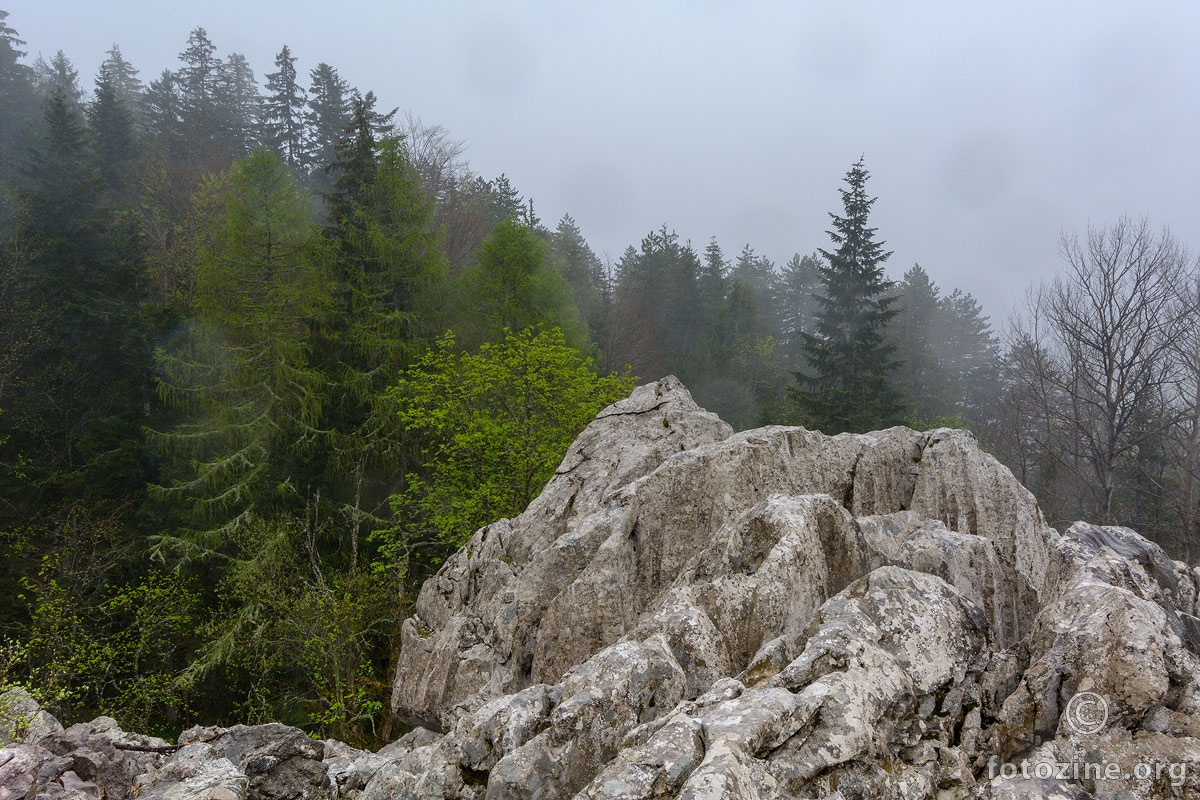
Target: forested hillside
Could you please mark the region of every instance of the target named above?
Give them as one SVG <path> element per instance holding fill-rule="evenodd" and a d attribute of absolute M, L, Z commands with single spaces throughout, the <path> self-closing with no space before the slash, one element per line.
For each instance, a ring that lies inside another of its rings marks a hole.
<path fill-rule="evenodd" d="M 518 513 L 541 489 L 574 437 L 594 414 L 641 383 L 675 373 L 702 404 L 741 429 L 775 423 L 860 432 L 893 425 L 968 427 L 1037 494 L 1056 526 L 1078 518 L 1132 525 L 1189 561 L 1200 555 L 1200 289 L 1194 259 L 1166 232 L 1126 219 L 1063 241 L 1064 272 L 1032 292 L 1003 343 L 975 297 L 935 286 L 920 265 L 896 266 L 874 226 L 866 161 L 849 165 L 844 186 L 808 187 L 830 199 L 829 241 L 800 242 L 788 263 L 774 264 L 747 243 L 688 242 L 658 220 L 612 264 L 598 257 L 569 213 L 549 226 L 508 176 L 476 175 L 450 131 L 398 111 L 324 62 L 303 75 L 286 45 L 260 79 L 242 55 L 221 52 L 200 27 L 181 45 L 178 67 L 147 79 L 114 47 L 89 79 L 63 54 L 30 61 L 19 34 L 0 11 L 0 545 L 0 683 L 23 683 L 63 720 L 105 715 L 167 733 L 194 723 L 279 720 L 362 745 L 395 735 L 386 700 L 406 606 L 421 581 L 481 524 Z"/>

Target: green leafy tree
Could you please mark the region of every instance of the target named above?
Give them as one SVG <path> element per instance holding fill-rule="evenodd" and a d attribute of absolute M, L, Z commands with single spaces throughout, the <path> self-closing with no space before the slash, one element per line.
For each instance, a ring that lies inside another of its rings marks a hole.
<path fill-rule="evenodd" d="M 891 255 L 875 237 L 876 229 L 868 226 L 869 213 L 876 200 L 867 196 L 866 185 L 869 175 L 861 158 L 846 174 L 847 188 L 841 189 L 843 216 L 831 214 L 834 230 L 827 232 L 838 249 L 819 251 L 827 263 L 821 267 L 822 285 L 815 333 L 804 335 L 804 351 L 809 367 L 796 375 L 799 386 L 795 392 L 804 422 L 828 433 L 871 430 L 894 423 L 902 412 L 901 400 L 889 374 L 899 365 L 894 356 L 895 347 L 884 339 L 886 325 L 897 312 L 881 265 Z"/>
<path fill-rule="evenodd" d="M 569 345 L 561 330 L 530 328 L 520 332 L 507 332 L 501 342 L 483 345 L 477 353 L 457 353 L 453 334 L 446 334 L 436 346 L 405 371 L 393 393 L 403 427 L 422 441 L 423 474 L 412 476 L 405 491 L 394 498 L 400 518 L 402 541 L 439 541 L 457 548 L 482 524 L 520 513 L 545 485 L 574 438 L 599 410 L 628 394 L 633 384 L 627 377 L 601 377 L 592 371 L 590 361 Z"/>
<path fill-rule="evenodd" d="M 571 287 L 551 262 L 546 246 L 530 228 L 513 217 L 507 217 L 498 223 L 484 242 L 476 262 L 464 275 L 462 298 L 465 305 L 459 326 L 464 330 L 464 344 L 470 347 L 501 339 L 506 329 L 516 331 L 538 324 L 559 327 L 573 346 L 584 346 L 587 338 L 574 303 Z"/>
<path fill-rule="evenodd" d="M 196 629 L 204 641 L 178 678 L 185 695 L 206 698 L 207 717 L 252 722 L 282 721 L 362 747 L 379 747 L 382 730 L 379 725 L 389 694 L 387 659 L 399 586 L 368 570 L 352 573 L 323 560 L 319 545 L 321 520 L 311 516 L 249 517 L 222 570 L 216 587 L 220 603 Z"/>

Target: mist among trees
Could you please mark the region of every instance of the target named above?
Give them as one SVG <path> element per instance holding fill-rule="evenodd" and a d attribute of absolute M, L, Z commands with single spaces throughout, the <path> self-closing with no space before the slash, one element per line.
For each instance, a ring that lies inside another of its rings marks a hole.
<path fill-rule="evenodd" d="M 482 523 L 518 513 L 539 490 L 591 416 L 639 383 L 675 373 L 703 405 L 739 428 L 795 423 L 833 433 L 898 425 L 967 427 L 1036 494 L 1055 526 L 1080 518 L 1134 527 L 1190 561 L 1200 554 L 1200 274 L 1186 246 L 1145 220 L 1119 219 L 1062 240 L 1062 271 L 1031 291 L 1002 339 L 975 297 L 934 283 L 920 265 L 895 265 L 873 220 L 866 158 L 849 165 L 843 186 L 808 187 L 829 199 L 828 240 L 801 243 L 786 264 L 775 264 L 747 243 L 689 242 L 657 220 L 612 263 L 599 258 L 570 214 L 547 225 L 510 177 L 475 174 L 450 131 L 393 109 L 324 62 L 306 72 L 286 45 L 260 78 L 242 55 L 222 52 L 199 27 L 181 44 L 177 68 L 144 78 L 115 45 L 90 79 L 63 53 L 31 63 L 18 32 L 0 15 L 0 290 L 0 597 L 0 682 L 27 684 L 59 718 L 78 720 L 104 713 L 165 733 L 195 723 L 279 720 L 362 745 L 395 735 L 386 707 L 399 624 L 418 584 Z"/>

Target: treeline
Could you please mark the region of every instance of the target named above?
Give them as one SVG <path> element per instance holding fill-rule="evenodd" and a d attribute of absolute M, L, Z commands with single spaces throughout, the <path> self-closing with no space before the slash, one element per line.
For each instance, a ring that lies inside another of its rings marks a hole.
<path fill-rule="evenodd" d="M 1147 310 L 1140 323 L 1122 323 L 1096 340 L 1117 351 L 1107 361 L 1058 332 L 1066 296 L 1086 312 L 1094 265 L 1129 261 L 1131 251 L 1082 257 L 1002 348 L 979 304 L 959 289 L 944 293 L 915 264 L 895 283 L 882 272 L 889 255 L 869 223 L 868 174 L 861 160 L 848 171 L 827 249 L 770 262 L 746 244 L 734 258 L 714 239 L 699 250 L 664 225 L 606 264 L 568 214 L 550 229 L 506 176 L 477 176 L 463 157 L 464 146 L 439 127 L 406 120 L 320 63 L 304 83 L 286 46 L 261 90 L 248 63 L 238 54 L 220 55 L 201 28 L 190 36 L 178 66 L 146 85 L 114 46 L 87 94 L 63 53 L 28 66 L 17 35 L 0 11 L 0 681 L 23 682 L 66 719 L 106 713 L 170 733 L 190 723 L 279 719 L 360 744 L 394 737 L 386 708 L 399 624 L 413 589 L 482 523 L 518 513 L 541 490 L 565 448 L 599 408 L 626 394 L 635 380 L 678 374 L 698 400 L 741 429 L 769 423 L 804 424 L 830 433 L 902 424 L 970 426 L 1039 496 L 1057 523 L 1074 517 L 1133 524 L 1188 555 L 1197 531 L 1198 337 L 1194 268 L 1167 236 L 1171 264 L 1154 305 L 1140 288 L 1114 305 Z M 1125 331 L 1160 325 L 1135 343 Z M 1126 271 L 1103 284 L 1131 285 Z"/>
<path fill-rule="evenodd" d="M 563 247 L 585 246 L 544 232 L 504 176 L 489 181 L 470 173 L 443 131 L 412 121 L 403 135 L 369 92 L 359 94 L 322 63 L 304 90 L 285 47 L 262 95 L 244 57 L 220 56 L 201 28 L 192 32 L 175 69 L 146 86 L 114 47 L 85 95 L 65 54 L 28 67 L 15 30 L 0 26 L 0 119 L 6 156 L 0 178 L 0 570 L 1 682 L 21 681 L 66 719 L 106 713 L 166 732 L 197 721 L 281 719 L 350 741 L 371 741 L 391 735 L 386 712 L 393 644 L 410 589 L 483 522 L 519 512 L 548 478 L 569 442 L 600 408 L 629 393 L 631 378 L 600 373 L 563 265 Z"/>

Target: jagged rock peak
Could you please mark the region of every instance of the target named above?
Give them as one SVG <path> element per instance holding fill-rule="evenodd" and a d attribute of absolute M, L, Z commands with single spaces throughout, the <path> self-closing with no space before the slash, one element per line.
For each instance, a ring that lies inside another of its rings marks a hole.
<path fill-rule="evenodd" d="M 432 739 L 376 773 L 363 797 L 534 798 L 863 797 L 940 798 L 1044 796 L 1085 797 L 1087 791 L 1129 791 L 1131 797 L 1175 796 L 1130 780 L 1099 784 L 1010 773 L 1022 758 L 1033 764 L 1090 752 L 1130 761 L 1164 751 L 1197 760 L 1196 620 L 1197 574 L 1132 532 L 1077 524 L 1063 537 L 1046 523 L 1033 497 L 965 431 L 892 429 L 861 435 L 828 436 L 801 428 L 769 427 L 737 434 L 696 404 L 676 378 L 663 379 L 604 411 L 578 438 L 539 498 L 522 515 L 484 527 L 424 585 L 404 630 L 392 709 Z M 1110 726 L 1081 735 L 1065 722 L 1072 697 L 1088 690 L 1107 698 Z"/>

